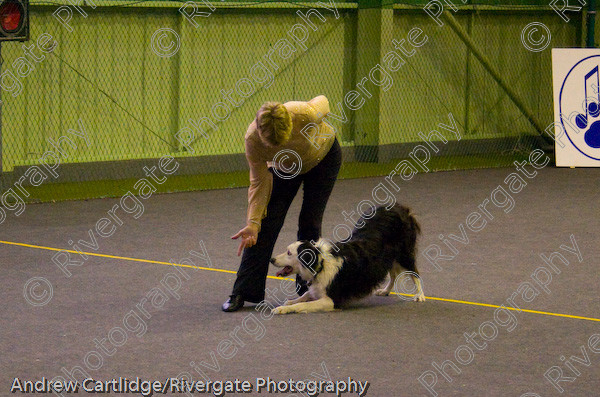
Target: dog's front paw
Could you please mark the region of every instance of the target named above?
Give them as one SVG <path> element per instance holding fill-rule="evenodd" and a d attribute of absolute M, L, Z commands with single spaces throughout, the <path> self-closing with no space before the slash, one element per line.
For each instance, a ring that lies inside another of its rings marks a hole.
<path fill-rule="evenodd" d="M 422 293 L 414 296 L 414 301 L 417 302 L 425 302 L 426 300 L 425 295 Z"/>
<path fill-rule="evenodd" d="M 386 289 L 379 289 L 375 291 L 375 295 L 380 296 L 388 296 L 390 292 Z"/>
<path fill-rule="evenodd" d="M 280 306 L 272 309 L 272 314 L 286 314 L 291 312 L 291 310 L 289 310 L 289 307 L 284 306 Z"/>

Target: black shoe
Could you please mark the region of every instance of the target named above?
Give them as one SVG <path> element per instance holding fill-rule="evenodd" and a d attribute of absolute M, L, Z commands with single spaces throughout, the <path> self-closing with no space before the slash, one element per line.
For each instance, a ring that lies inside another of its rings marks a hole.
<path fill-rule="evenodd" d="M 244 301 L 241 295 L 231 295 L 229 299 L 222 305 L 222 310 L 225 312 L 233 312 L 238 310 L 244 306 Z"/>

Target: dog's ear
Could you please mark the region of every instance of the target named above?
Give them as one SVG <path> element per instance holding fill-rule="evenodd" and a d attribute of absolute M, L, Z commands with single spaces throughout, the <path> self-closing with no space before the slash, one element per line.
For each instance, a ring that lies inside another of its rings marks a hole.
<path fill-rule="evenodd" d="M 298 258 L 302 265 L 308 269 L 314 276 L 322 270 L 323 266 L 323 260 L 319 251 L 314 245 L 309 242 L 303 242 L 298 248 Z"/>
<path fill-rule="evenodd" d="M 317 259 L 313 268 L 313 269 L 315 273 L 319 273 L 323 268 L 323 264 L 324 260 L 321 252 L 316 246 L 311 243 L 311 245 L 313 248 Z"/>
<path fill-rule="evenodd" d="M 323 268 L 323 264 L 324 260 L 320 254 L 319 252 L 318 257 L 318 262 L 314 270 L 315 270 L 316 273 L 319 273 Z"/>

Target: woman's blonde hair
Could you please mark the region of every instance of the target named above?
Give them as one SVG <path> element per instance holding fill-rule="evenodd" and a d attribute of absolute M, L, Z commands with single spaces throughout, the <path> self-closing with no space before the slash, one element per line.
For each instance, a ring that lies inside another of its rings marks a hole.
<path fill-rule="evenodd" d="M 291 116 L 283 104 L 276 102 L 267 102 L 262 105 L 257 114 L 257 124 L 259 135 L 263 141 L 271 145 L 275 146 L 283 144 L 287 142 L 291 136 L 292 124 Z"/>

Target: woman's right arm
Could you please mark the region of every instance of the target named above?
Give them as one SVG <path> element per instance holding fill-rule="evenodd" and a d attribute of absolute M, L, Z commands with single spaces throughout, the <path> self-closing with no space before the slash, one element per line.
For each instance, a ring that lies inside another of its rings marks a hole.
<path fill-rule="evenodd" d="M 238 257 L 244 248 L 248 248 L 256 244 L 258 234 L 261 228 L 262 219 L 266 216 L 266 209 L 270 198 L 272 187 L 272 176 L 267 167 L 267 162 L 259 155 L 251 141 L 246 138 L 246 156 L 250 170 L 250 186 L 248 190 L 248 202 L 247 221 L 246 226 L 233 236 L 232 239 L 242 238 L 238 251 Z"/>
<path fill-rule="evenodd" d="M 266 215 L 267 206 L 270 199 L 272 188 L 272 175 L 268 170 L 266 160 L 260 157 L 252 141 L 246 139 L 246 156 L 250 170 L 250 185 L 248 191 L 248 200 L 247 225 L 253 224 L 258 226 L 258 230 L 260 231 L 262 220 Z"/>

